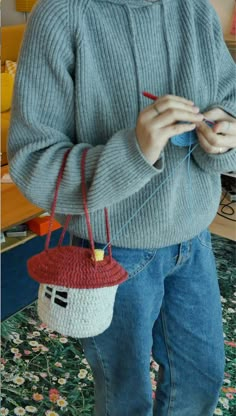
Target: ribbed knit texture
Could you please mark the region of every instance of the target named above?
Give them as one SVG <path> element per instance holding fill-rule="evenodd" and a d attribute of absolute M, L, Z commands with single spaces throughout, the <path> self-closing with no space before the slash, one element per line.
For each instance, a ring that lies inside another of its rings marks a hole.
<path fill-rule="evenodd" d="M 160 159 L 154 166 L 150 165 L 142 154 L 136 141 L 135 128 L 139 112 L 151 102 L 141 94 L 144 89 L 155 95 L 174 94 L 193 100 L 202 112 L 218 106 L 236 118 L 236 66 L 224 42 L 219 20 L 214 9 L 207 0 L 165 0 L 154 2 L 139 0 L 40 0 L 29 18 L 19 60 L 15 82 L 11 121 L 8 140 L 8 154 L 11 176 L 28 200 L 50 212 L 57 177 L 65 151 L 73 146 L 69 156 L 59 194 L 57 208 L 57 219 L 63 224 L 66 214 L 73 214 L 70 231 L 83 238 L 88 238 L 82 203 L 80 180 L 80 162 L 83 149 L 89 147 L 86 162 L 86 177 L 88 192 L 88 206 L 91 218 L 94 240 L 106 244 L 103 207 L 108 206 L 113 245 L 134 248 L 156 248 L 178 243 L 193 237 L 209 225 L 216 214 L 221 192 L 219 173 L 236 170 L 236 149 L 221 155 L 208 155 L 198 146 L 191 157 L 191 193 L 189 189 L 188 164 L 186 160 L 117 238 L 113 238 L 124 224 L 157 187 L 166 179 L 186 155 L 188 148 L 181 148 L 168 143 Z"/>

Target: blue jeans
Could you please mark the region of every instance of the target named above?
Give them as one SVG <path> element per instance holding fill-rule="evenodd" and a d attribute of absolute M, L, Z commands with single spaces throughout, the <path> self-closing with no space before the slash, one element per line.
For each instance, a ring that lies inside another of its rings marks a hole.
<path fill-rule="evenodd" d="M 191 240 L 175 245 L 159 249 L 126 249 L 113 247 L 113 257 L 129 272 L 129 279 L 119 286 L 116 297 L 112 323 L 105 332 L 95 337 L 80 340 L 86 357 L 92 369 L 95 383 L 95 416 L 212 416 L 218 402 L 219 392 L 223 382 L 225 361 L 221 303 L 214 256 L 212 252 L 210 233 L 206 230 Z M 153 405 L 150 377 L 150 351 L 159 367 L 156 397 Z M 88 241 L 74 238 L 73 244 L 88 246 Z M 96 248 L 102 248 L 104 244 L 96 244 Z"/>

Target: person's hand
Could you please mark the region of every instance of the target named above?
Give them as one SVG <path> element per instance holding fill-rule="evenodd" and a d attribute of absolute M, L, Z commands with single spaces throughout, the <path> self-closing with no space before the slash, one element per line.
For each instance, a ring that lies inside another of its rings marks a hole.
<path fill-rule="evenodd" d="M 193 102 L 186 99 L 185 98 L 172 95 L 166 95 L 159 98 L 153 103 L 142 110 L 139 114 L 135 130 L 138 143 L 141 150 L 148 162 L 153 165 L 158 159 L 162 151 L 171 137 L 193 130 L 196 126 L 196 123 L 203 120 L 203 115 L 198 114 L 200 109 L 194 106 Z M 182 121 L 192 123 L 190 124 L 175 124 Z"/>
<path fill-rule="evenodd" d="M 217 123 L 212 127 L 208 127 L 205 122 L 197 123 L 196 131 L 197 133 L 200 146 L 208 153 L 213 154 L 221 154 L 226 152 L 231 149 L 236 148 L 236 119 L 231 116 L 219 108 L 215 108 L 207 112 L 203 116 Z"/>

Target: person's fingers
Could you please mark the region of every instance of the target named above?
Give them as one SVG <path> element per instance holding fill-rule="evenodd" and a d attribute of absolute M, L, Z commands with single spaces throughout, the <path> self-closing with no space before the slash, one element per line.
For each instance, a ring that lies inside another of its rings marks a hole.
<path fill-rule="evenodd" d="M 148 120 L 158 115 L 158 113 L 162 113 L 166 111 L 167 109 L 176 108 L 182 109 L 190 112 L 197 113 L 201 110 L 198 107 L 194 106 L 193 102 L 184 98 L 176 96 L 168 95 L 159 98 L 151 104 L 143 109 L 141 113 L 145 114 L 147 120 Z"/>
<path fill-rule="evenodd" d="M 152 164 L 159 158 L 161 152 L 164 148 L 171 137 L 190 131 L 195 129 L 196 125 L 195 123 L 203 120 L 203 115 L 199 115 L 199 108 L 194 108 L 193 102 L 177 96 L 165 96 L 160 98 L 150 105 L 145 108 L 140 112 L 137 120 L 135 132 L 137 137 L 137 141 L 142 152 L 149 162 Z"/>
<path fill-rule="evenodd" d="M 153 142 L 160 142 L 160 136 L 162 140 L 166 141 L 170 138 L 177 135 L 194 130 L 196 128 L 196 124 L 192 123 L 188 124 L 184 123 L 180 124 L 176 124 L 170 125 L 160 129 L 155 121 L 151 121 L 149 124 L 149 137 L 152 137 Z"/>
<path fill-rule="evenodd" d="M 174 136 L 179 135 L 193 130 L 196 128 L 196 124 L 190 123 L 192 124 L 175 124 L 171 126 L 168 126 L 162 129 L 161 131 L 165 134 L 167 138 L 170 138 Z"/>
<path fill-rule="evenodd" d="M 235 118 L 234 118 L 230 115 L 222 110 L 222 109 L 219 108 L 215 108 L 213 109 L 203 113 L 204 116 L 209 119 L 213 121 L 220 121 L 224 120 L 235 121 Z"/>
<path fill-rule="evenodd" d="M 213 132 L 218 134 L 220 133 L 226 135 L 231 135 L 236 137 L 236 121 L 232 122 L 233 121 L 219 121 L 212 127 Z"/>
<path fill-rule="evenodd" d="M 187 100 L 181 97 L 171 96 L 166 96 L 162 97 L 158 100 L 154 102 L 152 107 L 155 111 L 155 107 L 159 112 L 159 113 L 163 113 L 168 110 L 177 109 L 195 113 L 199 113 L 200 109 Z"/>
<path fill-rule="evenodd" d="M 169 102 L 175 101 L 184 103 L 192 105 L 194 104 L 193 101 L 186 99 L 186 98 L 173 95 L 165 95 L 161 97 L 156 101 L 155 102 L 155 103 L 165 101 L 171 103 Z"/>
<path fill-rule="evenodd" d="M 200 109 L 197 107 L 184 103 L 177 101 L 172 102 L 170 106 L 169 103 L 165 101 L 163 102 L 157 103 L 152 106 L 153 109 L 155 110 L 155 109 L 159 111 L 159 113 L 163 113 L 167 111 L 176 110 L 180 110 L 192 113 L 199 113 Z"/>
<path fill-rule="evenodd" d="M 197 123 L 196 130 L 198 132 L 202 134 L 207 142 L 208 142 L 208 146 L 209 150 L 212 147 L 214 154 L 214 148 L 236 148 L 236 135 L 224 134 L 215 133 L 213 129 L 207 126 L 207 124 L 203 122 L 199 123 Z"/>
<path fill-rule="evenodd" d="M 204 135 L 198 130 L 197 133 L 198 139 L 200 146 L 204 149 L 206 153 L 213 154 L 222 154 L 226 152 L 231 148 L 223 146 L 215 146 L 211 145 Z"/>
<path fill-rule="evenodd" d="M 153 104 L 145 108 L 142 115 L 143 115 L 143 119 L 146 123 L 154 118 L 158 117 L 158 120 L 160 120 L 160 116 L 164 115 L 165 117 L 168 116 L 167 123 L 168 121 L 172 122 L 175 120 L 173 116 L 177 116 L 177 120 L 185 121 L 184 114 L 182 114 L 183 112 L 191 114 L 198 114 L 199 112 L 199 108 L 197 107 L 191 106 L 187 104 L 176 101 L 171 103 L 171 107 L 168 106 L 170 105 L 166 102 L 159 103 L 157 104 Z M 198 121 L 204 118 L 203 117 L 199 117 L 198 116 L 197 121 Z M 177 114 L 178 111 L 178 116 Z M 172 118 L 171 116 L 172 113 Z M 193 120 L 188 120 L 191 121 Z"/>
<path fill-rule="evenodd" d="M 189 111 L 187 111 L 176 109 L 166 110 L 165 112 L 160 114 L 156 120 L 158 120 L 158 128 L 161 128 L 169 126 L 173 124 L 173 123 L 182 122 L 198 123 L 203 120 L 203 115 L 199 114 L 196 114 Z"/>

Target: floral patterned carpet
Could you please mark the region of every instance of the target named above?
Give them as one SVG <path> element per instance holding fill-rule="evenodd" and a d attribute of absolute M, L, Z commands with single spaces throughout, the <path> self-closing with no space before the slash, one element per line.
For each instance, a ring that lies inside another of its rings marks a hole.
<path fill-rule="evenodd" d="M 93 376 L 79 344 L 75 339 L 63 337 L 48 328 L 39 322 L 36 312 L 36 301 L 23 310 L 4 321 L 2 325 L 2 356 L 1 360 L 2 398 L 2 406 L 0 410 L 0 415 L 7 415 L 12 416 L 16 415 L 59 416 L 63 415 L 74 416 L 91 416 L 93 412 Z M 213 415 L 236 416 L 236 385 L 235 374 L 236 358 L 235 351 L 236 344 L 234 340 L 236 330 L 234 325 L 235 319 L 236 289 L 235 274 L 235 244 L 230 241 L 213 235 L 212 238 L 217 264 L 222 303 L 226 358 L 225 377 L 218 404 Z M 150 374 L 154 393 L 156 386 L 156 382 L 158 370 L 158 365 L 150 358 Z"/>

